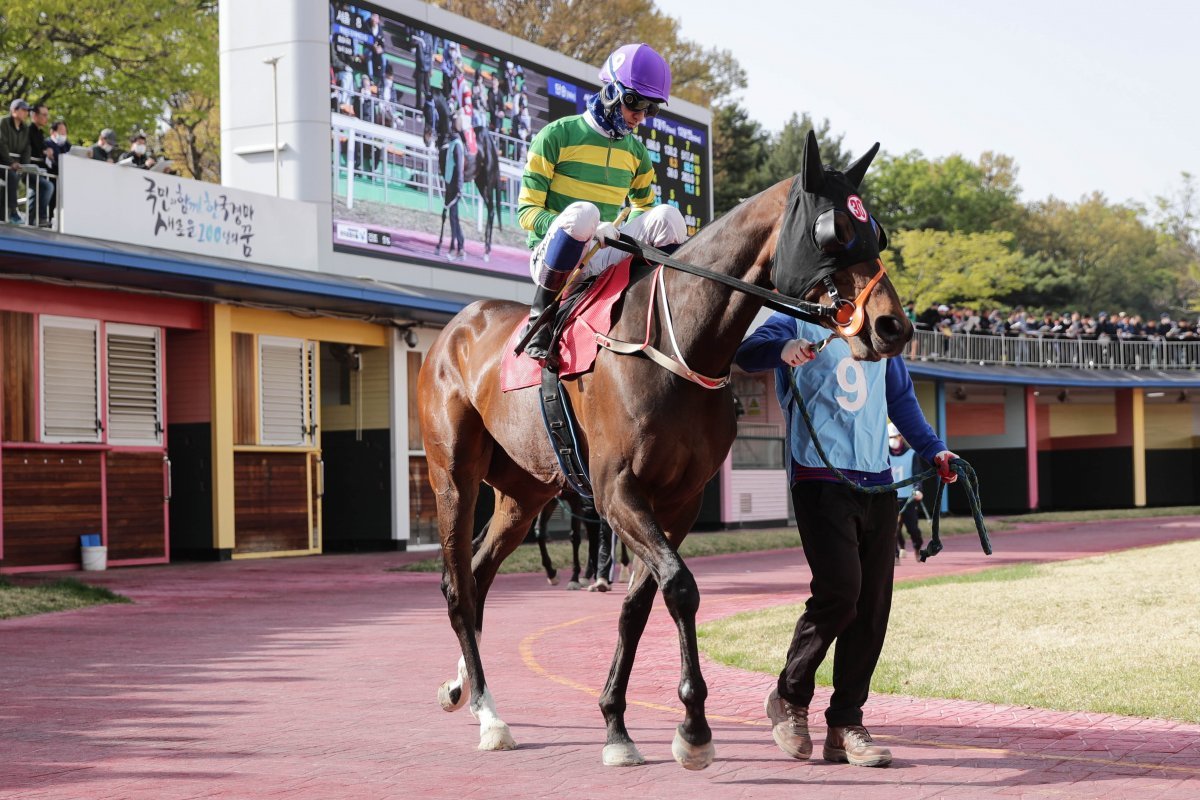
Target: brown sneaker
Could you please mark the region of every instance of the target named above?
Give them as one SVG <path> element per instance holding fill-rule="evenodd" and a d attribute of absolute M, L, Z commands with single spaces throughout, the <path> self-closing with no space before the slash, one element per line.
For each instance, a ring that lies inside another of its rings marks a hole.
<path fill-rule="evenodd" d="M 877 767 L 889 765 L 892 760 L 891 752 L 888 748 L 874 743 L 872 737 L 864 726 L 829 726 L 823 752 L 824 759 L 833 762 L 843 762 L 858 766 Z"/>
<path fill-rule="evenodd" d="M 776 688 L 772 688 L 765 702 L 765 711 L 772 724 L 772 733 L 775 743 L 788 755 L 797 759 L 809 759 L 812 752 L 812 741 L 809 733 L 807 717 L 808 708 L 797 706 L 780 697 Z"/>

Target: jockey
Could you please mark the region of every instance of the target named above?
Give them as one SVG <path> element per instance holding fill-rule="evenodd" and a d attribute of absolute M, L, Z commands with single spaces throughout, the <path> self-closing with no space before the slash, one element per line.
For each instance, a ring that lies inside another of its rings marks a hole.
<path fill-rule="evenodd" d="M 529 234 L 531 276 L 537 285 L 530 312 L 531 325 L 563 288 L 569 276 L 579 265 L 591 240 L 617 240 L 619 231 L 613 224 L 627 199 L 633 210 L 620 230 L 659 248 L 680 243 L 686 236 L 686 225 L 679 210 L 669 205 L 656 205 L 653 189 L 654 171 L 645 144 L 630 134 L 670 98 L 671 70 L 661 55 L 644 43 L 619 47 L 608 57 L 600 74 L 602 89 L 588 100 L 585 112 L 556 120 L 543 128 L 531 142 L 519 197 L 518 222 Z M 586 266 L 583 277 L 596 276 L 628 255 L 609 247 L 596 253 Z M 546 359 L 551 335 L 550 326 L 543 326 L 525 350 L 534 359 Z"/>

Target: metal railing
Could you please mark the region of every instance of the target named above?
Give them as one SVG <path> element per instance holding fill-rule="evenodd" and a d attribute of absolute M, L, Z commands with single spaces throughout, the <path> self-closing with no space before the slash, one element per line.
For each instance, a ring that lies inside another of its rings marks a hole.
<path fill-rule="evenodd" d="M 0 224 L 18 224 L 48 228 L 57 227 L 58 205 L 57 176 L 34 164 L 25 163 L 16 171 L 0 165 Z M 17 183 L 16 204 L 10 208 L 9 199 L 12 195 L 8 187 L 9 180 Z M 13 158 L 19 158 L 19 154 L 9 154 Z M 42 205 L 48 206 L 44 211 Z"/>
<path fill-rule="evenodd" d="M 422 136 L 396 128 L 369 122 L 335 112 L 332 116 L 332 158 L 334 194 L 353 210 L 356 199 L 356 180 L 375 186 L 377 200 L 385 205 L 401 206 L 411 202 L 414 193 L 422 197 L 426 212 L 440 212 L 444 189 L 439 168 L 437 145 L 426 145 Z M 518 162 L 500 157 L 500 211 L 512 220 L 516 216 L 522 168 Z M 484 204 L 473 181 L 467 181 L 462 188 L 464 199 L 473 206 L 477 227 L 482 229 L 484 221 Z M 420 118 L 420 110 L 405 109 Z"/>
<path fill-rule="evenodd" d="M 1134 340 L 1107 337 L 1095 339 L 1060 338 L 1048 336 L 1003 336 L 957 333 L 948 334 L 932 331 L 917 331 L 905 354 L 906 359 L 913 360 L 988 365 L 1092 369 L 1107 369 L 1200 370 L 1200 341 Z"/>

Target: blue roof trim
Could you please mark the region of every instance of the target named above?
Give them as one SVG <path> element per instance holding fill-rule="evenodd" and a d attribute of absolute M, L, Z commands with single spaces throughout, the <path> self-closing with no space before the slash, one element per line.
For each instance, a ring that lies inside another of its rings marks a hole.
<path fill-rule="evenodd" d="M 1065 368 L 985 366 L 970 364 L 956 364 L 906 359 L 906 365 L 912 377 L 963 383 L 975 383 L 1064 387 L 1115 388 L 1200 388 L 1200 371 L 1180 370 L 1150 370 L 1078 369 Z"/>
<path fill-rule="evenodd" d="M 452 315 L 465 308 L 466 302 L 413 295 L 397 289 L 362 285 L 359 279 L 325 275 L 309 277 L 296 270 L 274 267 L 244 267 L 158 256 L 150 256 L 109 247 L 81 245 L 42 237 L 11 235 L 0 232 L 0 251 L 32 257 L 88 263 L 147 273 L 161 273 L 232 285 L 274 290 L 302 295 L 323 297 Z M 112 247 L 122 247 L 118 242 Z"/>

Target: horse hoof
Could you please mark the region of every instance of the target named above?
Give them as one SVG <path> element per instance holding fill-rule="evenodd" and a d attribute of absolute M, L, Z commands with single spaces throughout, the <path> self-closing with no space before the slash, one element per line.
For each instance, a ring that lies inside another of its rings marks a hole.
<path fill-rule="evenodd" d="M 566 586 L 566 590 L 576 591 L 582 589 L 582 585 L 579 581 L 571 580 Z"/>
<path fill-rule="evenodd" d="M 588 587 L 588 591 L 593 592 L 606 592 L 610 591 L 610 584 L 606 581 L 601 580 L 594 583 Z"/>
<path fill-rule="evenodd" d="M 466 703 L 468 692 L 464 691 L 464 687 L 452 687 L 453 681 L 447 681 L 440 686 L 438 692 L 438 702 L 444 711 L 451 712 L 458 710 Z"/>
<path fill-rule="evenodd" d="M 548 583 L 550 586 L 554 586 L 558 585 L 559 581 L 558 576 L 552 576 L 547 578 Z"/>
<path fill-rule="evenodd" d="M 481 730 L 480 741 L 478 749 L 486 751 L 516 750 L 517 745 L 511 734 L 508 724 L 501 722 L 496 722 Z"/>
<path fill-rule="evenodd" d="M 643 765 L 645 761 L 644 757 L 632 742 L 620 744 L 608 744 L 604 746 L 602 754 L 602 762 L 604 766 L 626 767 Z"/>
<path fill-rule="evenodd" d="M 711 741 L 703 745 L 696 746 L 690 744 L 685 740 L 677 729 L 672 745 L 672 754 L 677 762 L 687 770 L 702 770 L 710 766 L 715 757 L 715 747 Z"/>

